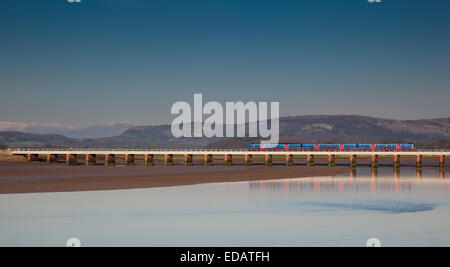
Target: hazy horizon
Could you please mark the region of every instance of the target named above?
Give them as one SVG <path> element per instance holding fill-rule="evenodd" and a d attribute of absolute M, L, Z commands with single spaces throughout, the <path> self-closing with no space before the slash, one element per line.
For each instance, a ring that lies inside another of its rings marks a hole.
<path fill-rule="evenodd" d="M 86 129 L 92 127 L 104 126 L 106 127 L 110 126 L 123 125 L 129 125 L 130 127 L 147 126 L 155 126 L 170 125 L 170 121 L 166 123 L 146 124 L 137 124 L 126 121 L 113 121 L 93 123 L 81 125 L 61 124 L 56 123 L 36 122 L 20 122 L 4 121 L 0 121 L 0 132 L 5 131 L 21 131 L 20 128 L 37 127 L 45 127 L 58 129 L 71 130 L 77 130 Z M 354 114 L 307 114 L 305 115 L 292 115 L 280 116 L 280 118 L 295 117 L 322 116 L 350 116 L 369 117 L 379 119 L 384 119 L 400 121 L 409 121 L 409 119 L 403 120 L 402 119 L 390 118 L 375 117 L 371 116 Z M 446 119 L 450 117 L 440 117 L 436 118 L 414 119 L 412 120 L 427 120 Z M 13 130 L 18 129 L 20 130 Z"/>

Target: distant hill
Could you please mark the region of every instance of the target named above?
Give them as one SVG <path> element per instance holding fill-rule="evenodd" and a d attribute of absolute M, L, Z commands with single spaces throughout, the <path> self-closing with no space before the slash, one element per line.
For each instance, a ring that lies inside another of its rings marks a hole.
<path fill-rule="evenodd" d="M 15 131 L 6 131 L 4 132 L 0 132 L 0 144 L 3 144 L 3 146 L 12 147 L 10 148 L 19 147 L 71 147 L 72 142 L 73 143 L 77 141 L 61 135 L 55 134 L 47 134 L 43 135 L 39 134 L 24 133 Z"/>
<path fill-rule="evenodd" d="M 325 115 L 321 116 L 301 116 L 280 118 L 280 142 L 293 143 L 386 143 L 409 142 L 428 147 L 450 147 L 450 118 L 446 118 L 422 120 L 395 120 L 353 115 Z M 62 135 L 43 134 L 43 135 L 18 132 L 0 132 L 0 143 L 12 147 L 26 146 L 41 147 L 76 147 L 143 148 L 246 148 L 249 143 L 259 142 L 259 138 L 188 138 L 176 139 L 171 135 L 170 125 L 162 125 L 158 126 L 138 126 L 129 128 L 119 135 L 112 137 L 81 139 L 69 138 Z"/>
<path fill-rule="evenodd" d="M 84 127 L 71 127 L 63 125 L 58 124 L 40 123 L 24 123 L 10 122 L 0 121 L 0 131 L 15 131 L 27 133 L 38 134 L 58 134 L 63 135 L 67 137 L 74 138 L 96 138 L 116 136 L 122 134 L 126 130 L 134 126 L 132 124 L 124 122 L 120 122 L 104 123 L 92 125 Z"/>
<path fill-rule="evenodd" d="M 308 116 L 286 117 L 280 119 L 280 131 L 281 135 L 301 138 L 306 142 L 330 142 L 334 143 L 347 142 L 353 143 L 372 142 L 386 140 L 401 140 L 405 142 L 432 141 L 450 138 L 450 118 L 422 120 L 409 120 L 405 121 L 388 119 L 383 119 L 364 116 L 350 115 L 335 115 L 331 116 Z"/>
<path fill-rule="evenodd" d="M 410 120 L 406 121 L 385 119 L 353 115 L 326 115 L 322 116 L 306 116 L 286 117 L 280 118 L 280 134 L 282 142 L 325 143 L 339 143 L 346 142 L 350 143 L 377 142 L 390 140 L 392 141 L 413 142 L 436 141 L 450 139 L 450 118 L 422 120 Z M 160 126 L 141 126 L 131 128 L 124 132 L 120 137 L 138 140 L 153 140 L 159 142 L 178 142 L 179 140 L 172 137 L 169 124 Z M 209 143 L 220 141 L 224 144 L 228 144 L 235 139 L 224 138 L 224 140 L 219 138 L 211 139 Z M 195 142 L 202 142 L 201 139 L 191 139 Z"/>
<path fill-rule="evenodd" d="M 438 148 L 450 148 L 450 118 L 446 118 L 422 120 L 397 120 L 385 119 L 354 115 L 332 115 L 316 116 L 306 116 L 286 117 L 280 118 L 280 143 L 415 143 L 417 147 Z M 206 147 L 211 148 L 223 148 L 227 147 L 238 148 L 246 148 L 249 143 L 255 143 L 260 140 L 244 139 L 227 139 L 213 142 Z"/>
<path fill-rule="evenodd" d="M 106 123 L 93 125 L 85 127 L 70 129 L 72 130 L 59 133 L 68 137 L 75 138 L 96 138 L 109 137 L 116 136 L 121 134 L 128 129 L 134 126 L 132 124 L 123 122 L 112 123 Z"/>

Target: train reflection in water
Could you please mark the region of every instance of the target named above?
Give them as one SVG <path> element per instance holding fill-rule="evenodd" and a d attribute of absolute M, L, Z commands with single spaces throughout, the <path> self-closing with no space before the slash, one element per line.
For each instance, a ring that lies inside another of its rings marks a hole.
<path fill-rule="evenodd" d="M 249 187 L 250 191 L 255 192 L 280 193 L 278 192 L 291 193 L 348 193 L 352 192 L 359 193 L 412 193 L 418 190 L 431 189 L 436 190 L 444 183 L 450 183 L 450 180 L 446 180 L 444 170 L 406 170 L 402 173 L 396 170 L 390 175 L 386 175 L 386 171 L 392 171 L 392 168 L 387 168 L 379 175 L 377 170 L 368 170 L 366 175 L 364 171 L 357 175 L 354 169 L 350 168 L 348 175 L 332 177 L 302 178 L 295 179 L 277 180 L 254 182 L 249 182 Z"/>

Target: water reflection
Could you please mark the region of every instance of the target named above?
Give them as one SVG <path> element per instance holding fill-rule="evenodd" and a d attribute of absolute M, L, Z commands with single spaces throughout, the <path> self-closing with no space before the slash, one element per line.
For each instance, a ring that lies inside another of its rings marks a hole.
<path fill-rule="evenodd" d="M 376 178 L 378 175 L 378 168 L 371 168 L 371 176 L 372 178 Z"/>
<path fill-rule="evenodd" d="M 402 168 L 394 172 L 392 167 L 369 168 L 360 167 L 333 177 L 318 177 L 256 182 L 223 183 L 147 189 L 0 195 L 0 245 L 39 246 L 63 246 L 69 237 L 78 237 L 84 246 L 253 246 L 365 246 L 367 238 L 378 237 L 384 246 L 448 246 L 450 242 L 450 233 L 447 222 L 450 222 L 450 179 L 444 179 L 445 174 L 442 170 L 427 168 L 419 170 L 412 168 Z"/>
<path fill-rule="evenodd" d="M 267 206 L 271 205 L 276 209 L 290 207 L 291 210 L 304 211 L 326 210 L 331 211 L 345 210 L 369 212 L 377 212 L 393 214 L 408 213 L 419 213 L 433 210 L 449 201 L 448 196 L 450 181 L 440 178 L 445 175 L 442 170 L 434 169 L 416 170 L 412 168 L 402 168 L 400 173 L 400 168 L 385 167 L 381 168 L 358 168 L 358 174 L 354 168 L 349 168 L 348 175 L 340 175 L 333 177 L 323 177 L 303 178 L 249 183 L 249 191 L 265 201 Z"/>
<path fill-rule="evenodd" d="M 398 167 L 394 167 L 393 170 L 393 175 L 395 179 L 401 178 L 400 177 L 400 168 Z"/>
<path fill-rule="evenodd" d="M 422 178 L 422 174 L 423 172 L 421 168 L 417 168 L 419 169 L 416 169 L 416 178 L 421 179 Z"/>
<path fill-rule="evenodd" d="M 445 180 L 445 170 L 425 170 L 427 178 L 423 178 L 424 170 L 420 169 L 415 170 L 411 169 L 403 169 L 401 173 L 399 168 L 387 168 L 371 168 L 367 171 L 359 167 L 358 171 L 361 171 L 361 175 L 357 175 L 356 168 L 349 168 L 349 175 L 345 176 L 306 178 L 253 182 L 249 182 L 249 188 L 251 192 L 278 192 L 282 191 L 285 193 L 342 193 L 357 192 L 362 193 L 366 192 L 373 193 L 385 193 L 389 192 L 402 193 L 413 193 L 422 190 L 434 191 L 442 185 L 450 185 L 449 181 Z M 393 175 L 388 175 L 389 169 L 393 171 Z M 366 175 L 368 171 L 370 174 Z"/>

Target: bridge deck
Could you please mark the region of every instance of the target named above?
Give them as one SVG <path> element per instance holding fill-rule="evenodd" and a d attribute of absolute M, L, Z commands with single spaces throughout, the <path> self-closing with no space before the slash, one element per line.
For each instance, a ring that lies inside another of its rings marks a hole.
<path fill-rule="evenodd" d="M 260 151 L 238 150 L 221 150 L 193 149 L 182 150 L 174 149 L 149 149 L 147 150 L 133 149 L 56 149 L 42 150 L 44 149 L 17 149 L 10 152 L 14 155 L 37 154 L 53 154 L 57 155 L 76 154 L 126 154 L 143 155 L 152 154 L 161 155 L 165 154 L 180 155 L 192 154 L 193 155 L 203 155 L 207 154 L 216 155 L 246 155 L 250 154 L 255 155 L 287 155 L 302 156 L 313 155 L 324 156 L 328 155 L 345 156 L 355 155 L 366 156 L 376 155 L 381 156 L 392 156 L 396 155 L 401 156 L 415 156 L 419 155 L 428 156 L 450 156 L 450 150 L 441 150 L 439 149 L 431 150 L 397 151 L 317 151 Z"/>

